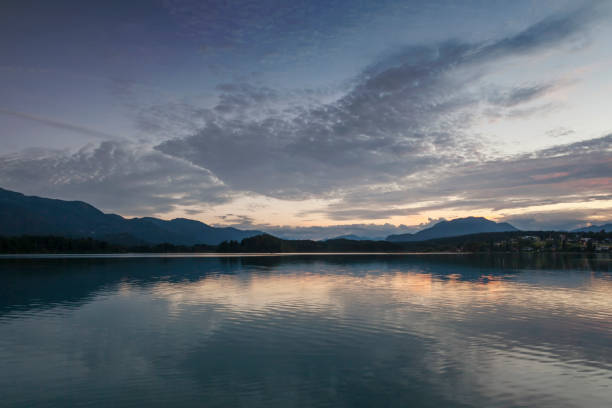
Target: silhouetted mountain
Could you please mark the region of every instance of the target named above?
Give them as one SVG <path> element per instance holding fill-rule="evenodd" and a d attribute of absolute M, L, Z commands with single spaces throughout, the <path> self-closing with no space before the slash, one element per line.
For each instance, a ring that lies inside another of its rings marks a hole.
<path fill-rule="evenodd" d="M 336 239 L 323 241 L 301 240 L 286 240 L 278 238 L 268 234 L 263 234 L 244 239 L 240 242 L 234 241 L 221 243 L 217 248 L 217 252 L 227 252 L 234 253 L 247 252 L 261 253 L 316 252 L 395 252 L 403 250 L 401 245 L 385 241 L 375 241 L 340 239 Z"/>
<path fill-rule="evenodd" d="M 607 232 L 612 232 L 612 223 L 607 223 L 609 224 L 605 224 L 598 226 L 599 225 L 594 225 L 587 227 L 577 229 L 570 231 L 573 232 L 599 232 L 603 230 Z"/>
<path fill-rule="evenodd" d="M 150 217 L 127 219 L 115 214 L 107 214 L 86 203 L 79 201 L 66 201 L 25 195 L 0 188 L 0 235 L 7 236 L 30 235 L 51 235 L 71 237 L 90 237 L 105 241 L 127 245 L 170 243 L 177 245 L 189 245 L 202 244 L 215 245 L 228 240 L 239 240 L 260 234 L 260 231 L 245 231 L 232 228 L 216 228 L 198 221 L 178 218 L 168 221 Z"/>
<path fill-rule="evenodd" d="M 480 233 L 497 232 L 518 231 L 518 229 L 507 223 L 497 223 L 482 217 L 468 217 L 466 218 L 460 218 L 449 221 L 442 221 L 429 228 L 424 229 L 414 234 L 409 234 L 391 235 L 387 237 L 387 241 L 398 242 L 407 242 L 422 241 L 439 238 L 457 236 Z"/>
<path fill-rule="evenodd" d="M 368 237 L 360 236 L 353 234 L 345 234 L 347 235 L 342 235 L 335 237 L 326 239 L 326 241 L 333 240 L 345 239 L 345 240 L 366 241 L 376 241 L 385 240 L 385 238 L 383 237 Z"/>

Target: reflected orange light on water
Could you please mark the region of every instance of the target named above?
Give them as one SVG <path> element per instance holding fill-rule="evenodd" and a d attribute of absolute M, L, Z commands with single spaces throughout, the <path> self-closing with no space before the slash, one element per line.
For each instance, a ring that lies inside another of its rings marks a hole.
<path fill-rule="evenodd" d="M 443 311 L 454 314 L 454 318 L 467 318 L 462 311 L 478 309 L 502 308 L 507 315 L 524 315 L 523 311 L 527 306 L 541 314 L 562 315 L 578 318 L 606 320 L 605 327 L 612 331 L 612 282 L 591 275 L 581 286 L 561 288 L 522 282 L 512 275 L 482 275 L 476 279 L 466 280 L 459 274 L 435 275 L 418 271 L 399 271 L 385 274 L 347 275 L 332 275 L 311 273 L 227 275 L 210 276 L 194 282 L 163 282 L 156 284 L 153 293 L 158 297 L 166 300 L 174 310 L 179 310 L 184 305 L 208 304 L 238 313 L 264 312 L 268 309 L 290 308 L 299 306 L 303 311 L 324 310 L 328 313 L 339 313 L 350 304 L 374 304 L 382 297 L 393 300 L 398 305 L 424 307 L 432 311 Z"/>

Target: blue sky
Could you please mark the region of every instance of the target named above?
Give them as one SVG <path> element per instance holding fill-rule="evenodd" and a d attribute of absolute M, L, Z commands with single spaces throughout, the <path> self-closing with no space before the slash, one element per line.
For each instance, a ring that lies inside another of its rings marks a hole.
<path fill-rule="evenodd" d="M 612 220 L 612 129 L 609 96 L 612 91 L 612 11 L 608 2 L 548 1 L 293 1 L 216 1 L 162 0 L 137 2 L 7 1 L 0 19 L 0 127 L 0 186 L 30 194 L 85 200 L 107 211 L 129 216 L 190 217 L 209 223 L 307 233 L 315 226 L 346 226 L 337 230 L 349 234 L 348 225 L 387 233 L 413 229 L 438 219 L 474 215 L 509 221 L 523 228 L 566 228 Z"/>

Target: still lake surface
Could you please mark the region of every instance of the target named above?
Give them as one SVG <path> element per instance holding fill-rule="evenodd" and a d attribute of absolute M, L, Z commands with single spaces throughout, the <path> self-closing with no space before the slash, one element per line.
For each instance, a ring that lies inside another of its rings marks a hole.
<path fill-rule="evenodd" d="M 558 255 L 487 256 L 483 255 L 364 255 L 217 257 L 136 257 L 0 259 L 0 406 L 11 407 L 385 407 L 612 407 L 612 262 L 609 255 L 594 256 Z"/>

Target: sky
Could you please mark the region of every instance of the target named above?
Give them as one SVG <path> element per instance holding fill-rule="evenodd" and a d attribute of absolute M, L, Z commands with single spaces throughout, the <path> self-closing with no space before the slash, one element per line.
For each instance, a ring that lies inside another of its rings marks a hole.
<path fill-rule="evenodd" d="M 440 220 L 474 215 L 509 222 L 522 229 L 567 229 L 612 221 L 612 10 L 609 1 L 457 1 L 333 0 L 322 1 L 234 0 L 168 0 L 91 2 L 4 0 L 0 22 L 0 187 L 28 194 L 87 202 L 103 210 L 125 216 L 187 217 L 211 224 L 261 229 L 283 236 L 315 238 L 352 233 L 379 236 L 417 230 Z"/>

